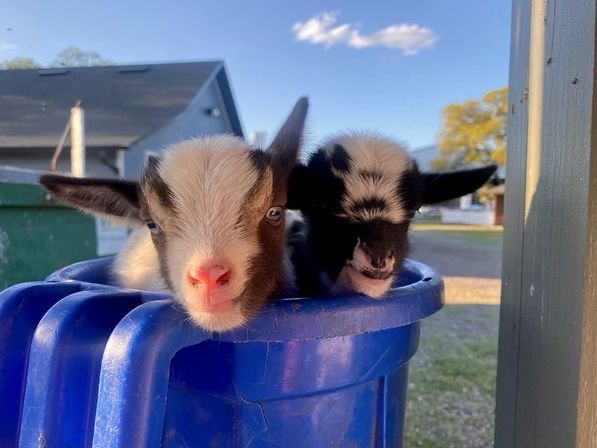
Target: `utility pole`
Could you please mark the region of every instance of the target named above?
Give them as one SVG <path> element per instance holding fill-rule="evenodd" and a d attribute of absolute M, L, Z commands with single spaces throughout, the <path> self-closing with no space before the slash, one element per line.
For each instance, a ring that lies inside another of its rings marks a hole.
<path fill-rule="evenodd" d="M 85 164 L 86 154 L 85 143 L 85 124 L 84 111 L 80 106 L 80 101 L 75 106 L 71 108 L 70 115 L 71 141 L 71 175 L 77 177 L 85 177 Z"/>

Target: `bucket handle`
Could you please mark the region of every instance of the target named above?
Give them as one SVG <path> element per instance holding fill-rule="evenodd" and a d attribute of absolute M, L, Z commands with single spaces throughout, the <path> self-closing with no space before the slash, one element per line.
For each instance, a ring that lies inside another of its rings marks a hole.
<path fill-rule="evenodd" d="M 197 344 L 210 338 L 211 334 L 202 330 L 190 322 L 188 315 L 171 300 L 157 300 L 140 305 L 125 316 L 116 327 L 109 339 L 102 360 L 93 442 L 93 448 L 146 448 L 159 447 L 162 436 L 169 378 L 169 369 L 171 360 L 178 351 L 185 347 Z"/>

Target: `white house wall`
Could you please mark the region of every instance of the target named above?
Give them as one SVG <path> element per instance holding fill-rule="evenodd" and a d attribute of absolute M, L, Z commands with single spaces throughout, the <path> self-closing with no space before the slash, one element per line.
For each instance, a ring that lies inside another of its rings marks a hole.
<path fill-rule="evenodd" d="M 185 110 L 165 126 L 138 142 L 126 151 L 124 158 L 124 177 L 133 179 L 138 177 L 146 157 L 146 152 L 159 153 L 166 147 L 172 143 L 202 135 L 209 135 L 233 132 L 228 120 L 227 113 L 219 92 L 216 81 L 214 79 L 200 91 Z M 220 110 L 220 115 L 216 117 L 208 115 L 207 110 L 215 107 Z"/>

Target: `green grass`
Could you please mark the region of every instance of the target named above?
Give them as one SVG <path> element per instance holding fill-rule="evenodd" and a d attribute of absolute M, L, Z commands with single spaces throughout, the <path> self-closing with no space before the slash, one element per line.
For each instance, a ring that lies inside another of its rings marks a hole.
<path fill-rule="evenodd" d="M 489 447 L 493 446 L 493 430 L 497 343 L 498 306 L 481 305 L 447 305 L 443 311 L 423 323 L 420 348 L 410 365 L 408 398 L 405 437 L 405 447 L 448 448 L 468 448 Z"/>
<path fill-rule="evenodd" d="M 448 228 L 439 230 L 433 229 L 433 230 L 418 226 L 414 226 L 413 230 L 416 234 L 423 235 L 429 234 L 432 235 L 440 235 L 457 241 L 461 241 L 465 243 L 480 244 L 501 245 L 503 237 L 502 231 L 498 230 L 489 230 L 485 231 L 481 230 L 475 230 L 469 231 L 457 229 L 450 229 Z"/>

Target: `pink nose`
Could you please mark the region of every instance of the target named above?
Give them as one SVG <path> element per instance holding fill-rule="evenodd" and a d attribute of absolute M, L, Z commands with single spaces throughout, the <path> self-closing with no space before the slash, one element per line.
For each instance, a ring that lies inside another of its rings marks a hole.
<path fill-rule="evenodd" d="M 227 267 L 220 265 L 212 265 L 206 266 L 195 267 L 189 270 L 188 275 L 188 280 L 194 287 L 204 287 L 211 290 L 225 285 L 229 282 L 231 273 Z"/>

